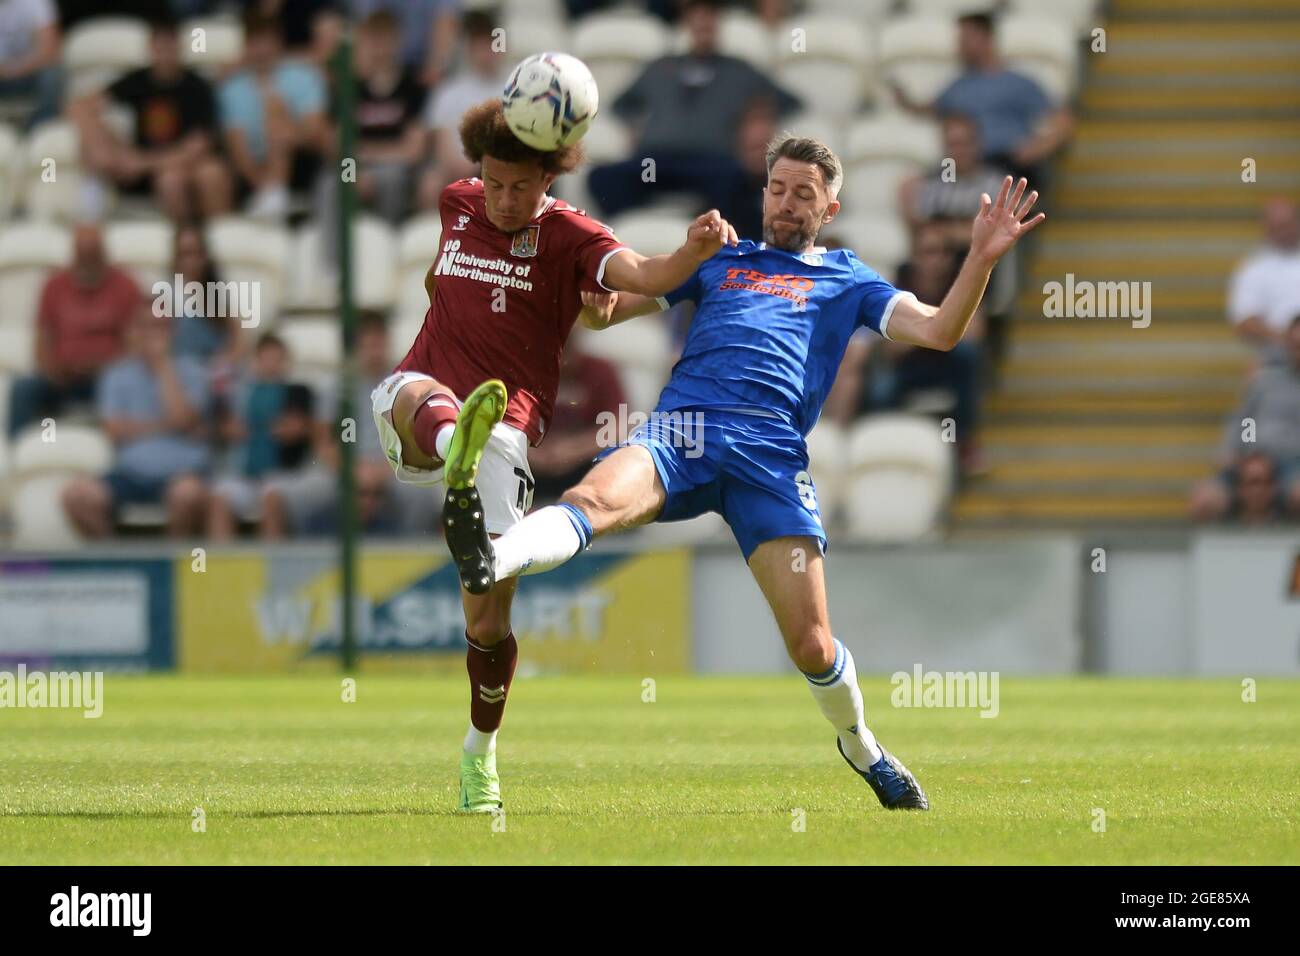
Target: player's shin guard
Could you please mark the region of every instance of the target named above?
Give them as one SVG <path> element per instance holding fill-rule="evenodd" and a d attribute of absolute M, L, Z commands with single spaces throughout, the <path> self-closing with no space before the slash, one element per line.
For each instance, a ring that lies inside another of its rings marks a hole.
<path fill-rule="evenodd" d="M 495 580 L 526 574 L 534 574 L 553 569 L 587 548 L 593 537 L 592 524 L 579 508 L 566 503 L 540 508 L 519 521 L 493 542 L 495 553 Z"/>
<path fill-rule="evenodd" d="M 851 652 L 837 639 L 833 639 L 835 658 L 831 668 L 820 674 L 805 674 L 810 689 L 823 714 L 835 727 L 845 754 L 856 767 L 864 771 L 881 758 L 882 753 L 871 730 L 866 726 L 863 709 L 863 699 L 857 681 L 856 669 Z"/>
<path fill-rule="evenodd" d="M 466 661 L 471 688 L 471 728 L 466 740 L 466 751 L 487 753 L 494 749 L 495 735 L 502 722 L 505 706 L 517 661 L 517 643 L 513 633 L 508 633 L 504 639 L 491 647 L 480 646 L 466 635 L 468 647 Z"/>

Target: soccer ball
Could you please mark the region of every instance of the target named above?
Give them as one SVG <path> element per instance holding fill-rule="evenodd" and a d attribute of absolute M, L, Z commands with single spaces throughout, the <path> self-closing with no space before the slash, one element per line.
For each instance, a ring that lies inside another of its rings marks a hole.
<path fill-rule="evenodd" d="M 528 57 L 518 64 L 510 76 L 502 94 L 504 114 L 510 129 L 525 144 L 541 151 L 551 151 L 576 143 L 584 136 L 597 112 L 598 94 L 596 83 L 589 69 L 581 60 L 563 53 L 545 52 Z"/>

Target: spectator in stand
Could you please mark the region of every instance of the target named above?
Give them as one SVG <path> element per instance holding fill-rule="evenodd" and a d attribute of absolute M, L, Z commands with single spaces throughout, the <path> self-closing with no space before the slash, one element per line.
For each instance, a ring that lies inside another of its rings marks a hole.
<path fill-rule="evenodd" d="M 1241 338 L 1259 348 L 1265 361 L 1286 363 L 1284 342 L 1291 318 L 1300 313 L 1300 213 L 1295 202 L 1276 196 L 1266 203 L 1263 210 L 1265 245 L 1240 264 L 1231 277 L 1228 298 L 1229 316 Z"/>
<path fill-rule="evenodd" d="M 359 22 L 377 11 L 385 11 L 399 18 L 402 60 L 426 89 L 434 89 L 445 81 L 455 53 L 459 30 L 460 0 L 348 0 L 353 19 Z"/>
<path fill-rule="evenodd" d="M 382 314 L 368 312 L 360 318 L 355 341 L 358 375 L 350 413 L 357 445 L 355 473 L 360 526 L 366 534 L 430 533 L 441 500 L 430 487 L 400 483 L 395 479 L 376 432 L 368 419 L 372 391 L 392 370 L 388 336 Z M 339 440 L 344 417 L 337 397 L 324 396 L 317 403 L 318 413 L 310 462 L 300 472 L 272 477 L 265 485 L 261 498 L 262 514 L 260 533 L 268 540 L 295 535 L 321 535 L 335 533 L 339 526 L 338 490 Z"/>
<path fill-rule="evenodd" d="M 589 188 L 605 216 L 613 217 L 669 194 L 699 195 L 706 206 L 716 208 L 733 223 L 753 214 L 753 194 L 746 194 L 747 175 L 738 155 L 741 124 L 758 103 L 765 103 L 776 116 L 788 115 L 801 103 L 745 61 L 717 53 L 719 0 L 688 0 L 683 19 L 690 39 L 689 53 L 663 57 L 648 64 L 633 84 L 614 101 L 612 111 L 637 129 L 636 146 L 630 159 L 594 168 L 589 175 Z M 654 160 L 651 178 L 645 160 Z"/>
<path fill-rule="evenodd" d="M 344 9 L 340 0 L 241 0 L 245 13 L 255 15 L 274 24 L 283 52 L 288 57 L 312 63 L 321 69 L 325 69 L 329 58 L 338 43 L 344 24 Z"/>
<path fill-rule="evenodd" d="M 369 16 L 359 27 L 355 49 L 356 71 L 356 103 L 358 176 L 357 189 L 362 201 L 374 205 L 381 216 L 393 224 L 399 223 L 407 213 L 415 174 L 424 155 L 424 134 L 419 121 L 425 94 L 410 70 L 399 59 L 399 21 L 391 13 L 380 11 Z"/>
<path fill-rule="evenodd" d="M 616 441 L 624 437 L 615 433 L 601 420 L 606 416 L 615 423 L 627 420 L 619 411 L 626 401 L 617 368 L 607 360 L 584 353 L 577 340 L 571 340 L 562 357 L 554 412 L 544 440 L 529 452 L 529 465 L 535 477 L 534 505 L 553 502 L 589 470 L 592 460 L 601 449 L 602 439 Z"/>
<path fill-rule="evenodd" d="M 79 99 L 69 111 L 79 130 L 86 166 L 130 195 L 153 196 L 158 208 L 172 220 L 220 215 L 232 209 L 234 181 L 230 169 L 219 154 L 219 134 L 214 97 L 207 81 L 181 63 L 177 21 L 161 17 L 150 24 L 150 65 L 125 74 L 104 90 Z M 134 118 L 134 143 L 123 142 L 105 120 L 110 102 L 128 107 Z"/>
<path fill-rule="evenodd" d="M 862 412 L 902 408 L 910 396 L 921 391 L 940 389 L 951 391 L 954 397 L 953 414 L 960 472 L 967 477 L 979 474 L 983 467 L 976 438 L 980 408 L 981 341 L 983 334 L 983 314 L 978 311 L 961 342 L 948 352 L 923 349 L 888 340 L 880 341 L 862 329 L 851 338 L 826 407 L 827 417 L 846 425 Z M 910 259 L 900 267 L 895 283 L 900 290 L 911 292 L 924 302 L 941 302 L 953 284 L 960 264 L 946 245 L 942 226 L 927 225 L 918 230 Z M 880 352 L 875 361 L 869 361 L 875 348 Z"/>
<path fill-rule="evenodd" d="M 461 69 L 438 86 L 430 95 L 424 121 L 430 132 L 429 150 L 433 165 L 422 175 L 419 192 L 421 209 L 436 210 L 443 187 L 454 181 L 478 174 L 478 168 L 464 156 L 458 134 L 461 117 L 471 106 L 500 95 L 505 81 L 509 59 L 494 50 L 494 30 L 498 29 L 495 19 L 485 11 L 472 11 L 465 14 L 462 30 L 465 36 L 465 62 Z"/>
<path fill-rule="evenodd" d="M 281 219 L 288 211 L 290 192 L 307 191 L 314 185 L 324 158 L 333 154 L 333 131 L 326 117 L 326 88 L 321 73 L 309 63 L 283 59 L 279 29 L 275 20 L 253 12 L 245 18 L 245 69 L 228 78 L 219 88 L 218 101 L 228 154 L 232 157 L 242 191 L 253 194 L 248 209 L 250 215 Z"/>
<path fill-rule="evenodd" d="M 1262 367 L 1251 382 L 1244 404 L 1226 423 L 1222 453 L 1223 469 L 1217 477 L 1200 484 L 1192 491 L 1191 512 L 1196 520 L 1207 521 L 1263 515 L 1264 479 L 1265 470 L 1257 459 L 1266 459 L 1276 494 L 1287 514 L 1300 519 L 1300 312 L 1288 323 L 1285 335 L 1285 360 Z"/>
<path fill-rule="evenodd" d="M 1042 192 L 1045 181 L 1045 163 L 1070 138 L 1074 121 L 1067 107 L 1054 105 L 1036 81 L 1005 66 L 996 48 L 994 22 L 991 14 L 973 13 L 958 17 L 958 55 L 964 71 L 930 104 L 919 104 L 911 100 L 901 88 L 895 86 L 895 95 L 903 108 L 944 116 L 955 114 L 972 117 L 978 126 L 983 161 L 992 166 L 1026 178 Z"/>
<path fill-rule="evenodd" d="M 60 109 L 62 90 L 62 73 L 59 65 L 60 35 L 56 8 L 53 0 L 0 0 L 0 98 L 21 97 L 31 99 L 33 106 L 27 118 L 28 127 L 57 117 Z"/>
<path fill-rule="evenodd" d="M 174 232 L 172 270 L 167 279 L 178 296 L 172 304 L 172 314 L 175 320 L 174 351 L 179 355 L 189 355 L 207 366 L 225 368 L 238 364 L 243 351 L 243 330 L 240 316 L 207 315 L 209 300 L 208 290 L 222 281 L 209 251 L 204 231 L 197 222 L 187 222 L 178 226 Z M 186 288 L 192 283 L 197 283 L 205 290 L 202 297 L 186 295 Z"/>
<path fill-rule="evenodd" d="M 93 404 L 97 376 L 104 367 L 119 357 L 124 347 L 125 334 L 144 298 L 130 275 L 108 263 L 99 227 L 83 224 L 75 229 L 73 260 L 69 268 L 53 273 L 43 288 L 36 317 L 35 374 L 15 380 L 10 401 L 9 435 L 14 437 L 24 426 L 48 416 L 59 416 L 69 404 Z"/>
<path fill-rule="evenodd" d="M 253 356 L 250 379 L 237 387 L 234 405 L 221 416 L 222 443 L 232 447 L 228 473 L 215 481 L 209 498 L 207 534 L 214 539 L 229 540 L 235 536 L 240 522 L 254 522 L 260 517 L 262 492 L 272 479 L 299 471 L 306 465 L 312 445 L 314 420 L 312 391 L 305 385 L 288 381 L 289 354 L 285 343 L 271 332 L 260 337 Z"/>
<path fill-rule="evenodd" d="M 129 353 L 107 368 L 99 381 L 97 397 L 98 412 L 104 430 L 115 447 L 113 469 L 103 478 L 77 477 L 64 488 L 63 504 L 71 522 L 87 538 L 102 538 L 111 534 L 121 507 L 130 504 L 165 505 L 167 532 L 176 538 L 197 535 L 203 530 L 208 495 L 204 479 L 210 464 L 207 373 L 200 363 L 188 356 L 172 356 L 172 320 L 141 306 L 129 331 Z"/>

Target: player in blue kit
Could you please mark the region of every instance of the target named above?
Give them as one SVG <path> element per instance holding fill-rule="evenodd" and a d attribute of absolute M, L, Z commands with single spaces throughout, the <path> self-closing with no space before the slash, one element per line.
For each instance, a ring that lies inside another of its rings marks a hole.
<path fill-rule="evenodd" d="M 852 654 L 831 632 L 822 563 L 826 545 L 804 438 L 816 422 L 852 333 L 863 325 L 889 339 L 946 351 L 960 341 L 981 300 L 993 265 L 1018 239 L 1045 219 L 1042 213 L 1027 219 L 1038 195 L 1007 177 L 996 199 L 985 195 L 973 223 L 970 252 L 941 306 L 926 305 L 891 285 L 846 250 L 827 251 L 815 246 L 816 234 L 838 214 L 842 166 L 831 150 L 816 140 L 786 136 L 770 145 L 763 211 L 764 241 L 725 245 L 666 299 L 583 295 L 586 306 L 608 325 L 690 298 L 698 306 L 680 359 L 651 419 L 618 448 L 606 451 L 583 480 L 563 495 L 559 503 L 533 512 L 492 541 L 471 501 L 461 509 L 453 489 L 448 498 L 448 542 L 465 588 L 474 592 L 504 578 L 552 569 L 586 548 L 595 536 L 655 521 L 684 520 L 712 510 L 723 515 L 775 617 L 790 657 L 806 678 L 820 709 L 836 729 L 839 752 L 889 809 L 928 809 L 928 799 L 909 771 L 879 744 L 867 726 Z"/>

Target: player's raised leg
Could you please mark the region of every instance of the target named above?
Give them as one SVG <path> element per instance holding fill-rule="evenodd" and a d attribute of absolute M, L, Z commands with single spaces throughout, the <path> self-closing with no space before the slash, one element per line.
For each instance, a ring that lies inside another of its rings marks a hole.
<path fill-rule="evenodd" d="M 482 383 L 467 397 L 460 411 L 447 453 L 445 474 L 447 490 L 442 520 L 448 546 L 457 565 L 463 587 L 472 594 L 486 594 L 493 582 L 491 562 L 492 550 L 487 531 L 485 509 L 476 481 L 480 462 L 494 428 L 503 418 L 507 404 L 506 388 L 501 381 L 493 379 Z"/>
<path fill-rule="evenodd" d="M 480 510 L 476 519 L 471 508 L 463 534 L 481 536 L 492 556 L 492 582 L 524 574 L 534 574 L 553 569 L 584 550 L 596 536 L 652 522 L 663 507 L 666 495 L 649 450 L 640 445 L 630 445 L 619 448 L 598 462 L 579 484 L 565 492 L 558 503 L 532 512 L 494 541 L 488 541 Z M 465 588 L 481 587 L 481 573 L 475 556 L 469 552 L 464 564 L 453 548 Z"/>
<path fill-rule="evenodd" d="M 868 782 L 884 806 L 891 809 L 928 809 L 928 799 L 907 769 L 880 746 L 866 724 L 852 653 L 831 634 L 825 588 L 823 560 L 817 538 L 793 536 L 772 539 L 759 544 L 749 557 L 749 566 L 775 617 L 789 656 L 805 677 L 820 710 L 836 729 L 838 750 L 852 768 Z"/>

